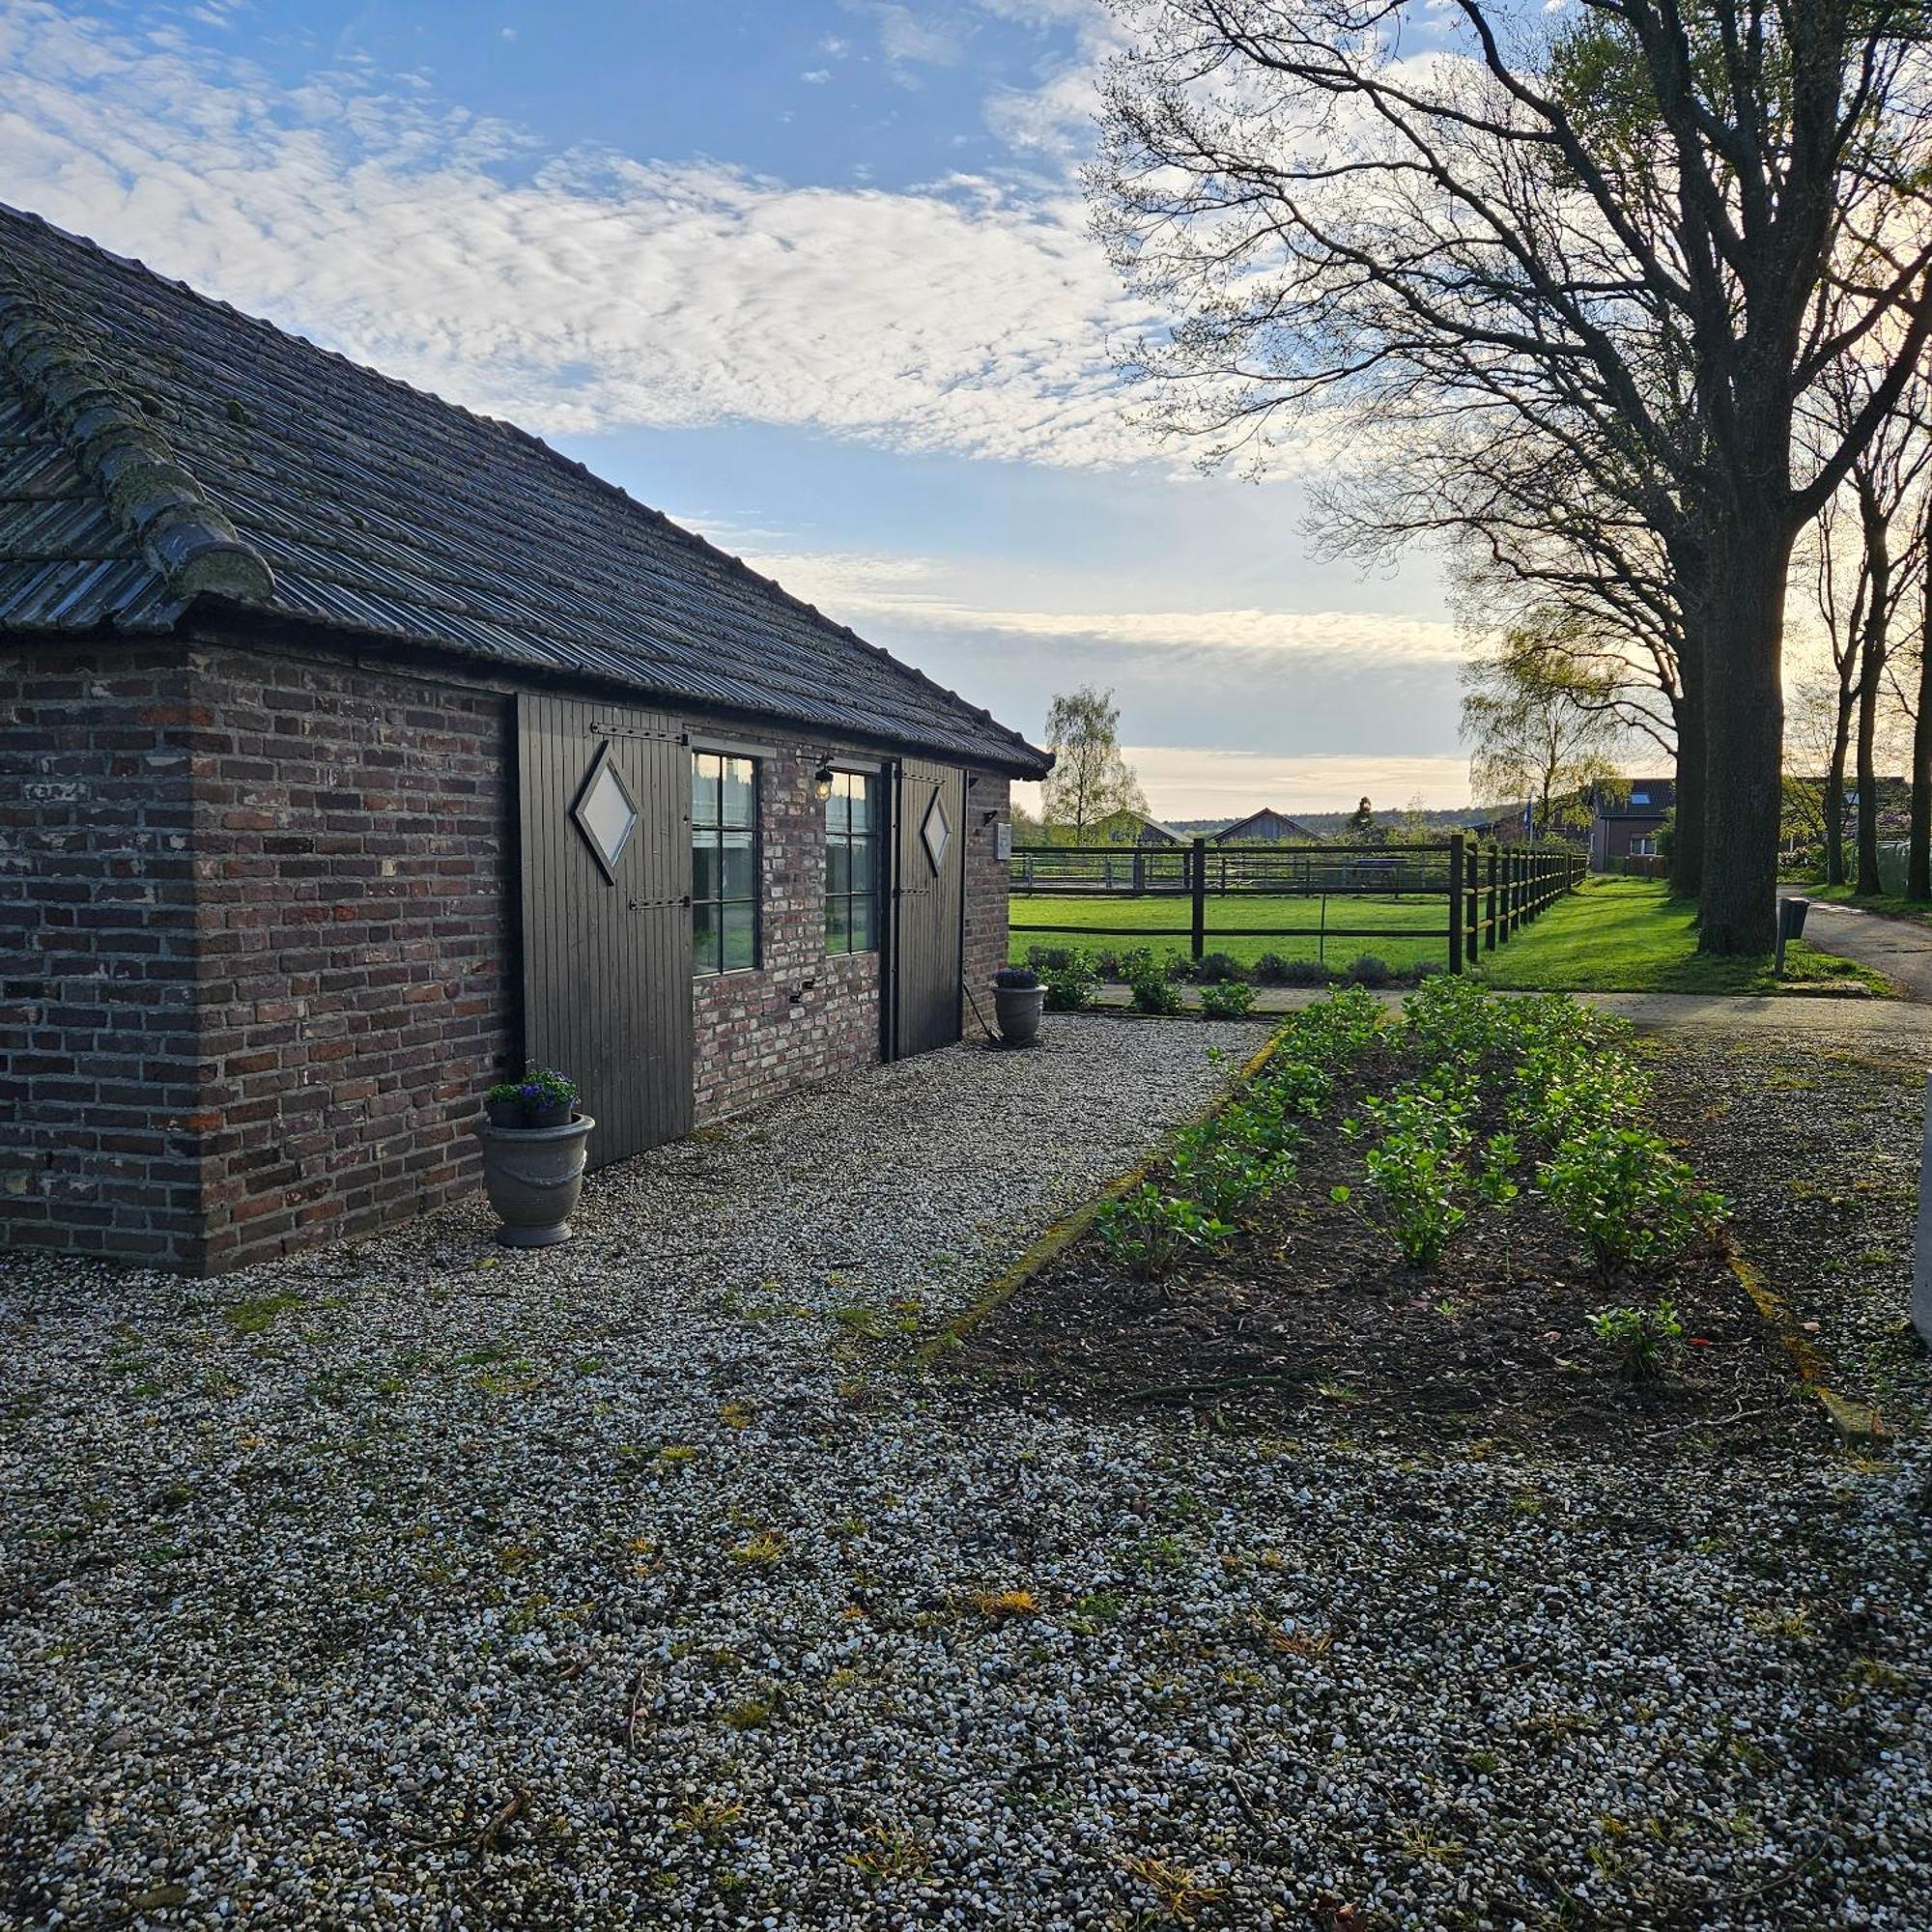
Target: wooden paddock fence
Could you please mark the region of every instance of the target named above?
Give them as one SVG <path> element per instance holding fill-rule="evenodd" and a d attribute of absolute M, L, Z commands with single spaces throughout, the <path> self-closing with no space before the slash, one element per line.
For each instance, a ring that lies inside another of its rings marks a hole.
<path fill-rule="evenodd" d="M 1016 844 L 1012 854 L 1009 892 L 1016 899 L 1037 896 L 1101 899 L 1158 897 L 1187 902 L 1189 923 L 1151 927 L 1011 921 L 1013 934 L 1135 941 L 1186 940 L 1193 959 L 1205 956 L 1210 940 L 1313 938 L 1443 943 L 1449 972 L 1460 973 L 1482 952 L 1493 952 L 1556 899 L 1574 890 L 1585 872 L 1585 853 L 1571 845 L 1498 845 L 1457 835 L 1443 842 L 1386 848 L 1303 845 L 1210 846 L 1202 836 L 1174 846 Z M 1207 926 L 1208 900 L 1244 896 L 1321 899 L 1321 923 Z M 1443 904 L 1442 923 L 1406 928 L 1328 923 L 1329 898 L 1435 899 Z"/>

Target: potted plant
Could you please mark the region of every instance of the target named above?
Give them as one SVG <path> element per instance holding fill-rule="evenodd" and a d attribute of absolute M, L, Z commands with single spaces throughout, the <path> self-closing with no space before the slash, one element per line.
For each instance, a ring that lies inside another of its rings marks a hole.
<path fill-rule="evenodd" d="M 1037 1038 L 1046 993 L 1038 976 L 1032 968 L 1008 964 L 997 969 L 994 978 L 995 1013 L 1002 1037 L 1009 1046 L 1027 1046 Z"/>
<path fill-rule="evenodd" d="M 577 1090 L 571 1079 L 554 1069 L 531 1068 L 522 1081 L 502 1083 L 490 1089 L 485 1098 L 485 1119 L 474 1128 L 481 1144 L 486 1192 L 501 1223 L 497 1238 L 507 1246 L 530 1248 L 552 1245 L 570 1238 L 569 1217 L 579 1201 L 586 1161 L 586 1143 L 596 1122 L 579 1110 Z"/>

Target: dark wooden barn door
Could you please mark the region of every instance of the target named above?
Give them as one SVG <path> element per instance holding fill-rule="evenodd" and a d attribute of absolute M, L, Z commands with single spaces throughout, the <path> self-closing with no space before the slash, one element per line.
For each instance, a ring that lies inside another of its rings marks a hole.
<path fill-rule="evenodd" d="M 895 787 L 895 914 L 890 962 L 892 978 L 892 1051 L 905 1058 L 959 1039 L 965 833 L 963 772 L 907 761 L 898 767 Z"/>
<path fill-rule="evenodd" d="M 693 1050 L 690 941 L 690 757 L 675 721 L 662 715 L 606 702 L 519 695 L 518 733 L 524 1031 L 528 1059 L 571 1074 L 598 1124 L 588 1147 L 592 1165 L 604 1165 L 689 1131 L 693 1116 Z"/>

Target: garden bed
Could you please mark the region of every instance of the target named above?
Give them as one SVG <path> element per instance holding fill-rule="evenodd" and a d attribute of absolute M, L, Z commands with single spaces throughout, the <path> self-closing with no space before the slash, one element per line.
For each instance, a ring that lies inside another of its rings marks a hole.
<path fill-rule="evenodd" d="M 1360 995 L 1322 1004 L 1284 1028 L 1274 1077 L 1296 1089 L 1280 1150 L 1241 1156 L 1264 1165 L 1260 1182 L 1198 1180 L 1215 1147 L 1189 1146 L 1141 1192 L 966 1337 L 955 1365 L 1016 1398 L 1079 1411 L 1189 1413 L 1263 1434 L 1420 1443 L 1481 1440 L 1559 1451 L 1604 1447 L 1652 1454 L 1715 1435 L 1739 1448 L 1815 1435 L 1820 1428 L 1780 1348 L 1732 1271 L 1720 1214 L 1644 1119 L 1645 1084 L 1619 1024 L 1562 1002 L 1505 1002 L 1444 983 L 1415 1001 L 1424 1027 L 1381 1026 Z M 1595 1331 L 1592 1318 L 1618 1307 L 1639 1314 L 1635 1350 Z M 1186 1205 L 1221 1187 L 1224 1231 L 1186 1227 Z M 1308 1045 L 1299 1029 L 1335 1035 L 1334 1009 L 1353 1005 L 1353 1043 Z M 1256 1086 L 1264 1122 L 1274 1109 L 1265 1072 Z M 1441 1248 L 1419 1264 L 1405 1257 L 1397 1233 L 1414 1249 Z M 1236 1120 L 1233 1138 L 1253 1143 L 1252 1123 Z M 1311 1083 L 1297 1067 L 1328 1058 Z"/>

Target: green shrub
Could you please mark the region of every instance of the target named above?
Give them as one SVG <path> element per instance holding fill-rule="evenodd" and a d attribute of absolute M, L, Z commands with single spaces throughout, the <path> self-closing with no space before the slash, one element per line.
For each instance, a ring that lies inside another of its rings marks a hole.
<path fill-rule="evenodd" d="M 1299 959 L 1280 961 L 1278 983 L 1298 986 L 1328 985 L 1337 978 L 1335 971 L 1321 962 Z"/>
<path fill-rule="evenodd" d="M 1662 1378 L 1683 1354 L 1682 1326 L 1671 1302 L 1661 1298 L 1652 1308 L 1617 1307 L 1601 1311 L 1588 1319 L 1593 1337 L 1613 1358 L 1620 1374 L 1632 1383 L 1648 1383 Z"/>
<path fill-rule="evenodd" d="M 1192 1200 L 1171 1195 L 1149 1180 L 1103 1208 L 1095 1224 L 1109 1250 L 1136 1272 L 1149 1279 L 1166 1279 L 1189 1254 L 1210 1250 L 1222 1244 L 1234 1231 Z"/>
<path fill-rule="evenodd" d="M 1380 1131 L 1380 1138 L 1364 1158 L 1369 1182 L 1380 1201 L 1382 1227 L 1412 1266 L 1432 1266 L 1439 1262 L 1449 1243 L 1467 1218 L 1458 1200 L 1463 1180 L 1460 1160 L 1472 1136 L 1467 1121 L 1469 1102 L 1424 1088 L 1409 1088 L 1366 1103 L 1364 1111 Z"/>
<path fill-rule="evenodd" d="M 1183 982 L 1190 980 L 1194 976 L 1194 963 L 1190 955 L 1171 951 L 1166 955 L 1160 969 L 1171 981 Z"/>
<path fill-rule="evenodd" d="M 1193 962 L 1190 975 L 1196 981 L 1206 984 L 1233 983 L 1245 980 L 1247 975 L 1237 959 L 1226 952 L 1209 952 Z"/>
<path fill-rule="evenodd" d="M 1254 997 L 1253 988 L 1239 980 L 1227 983 L 1210 983 L 1203 987 L 1200 1006 L 1205 1018 L 1227 1019 L 1243 1016 L 1252 1009 Z"/>
<path fill-rule="evenodd" d="M 1157 968 L 1147 966 L 1129 981 L 1134 1009 L 1144 1014 L 1171 1015 L 1179 1011 L 1180 1000 L 1173 981 Z"/>
<path fill-rule="evenodd" d="M 1090 1003 L 1096 981 L 1096 975 L 1082 956 L 1073 953 L 1062 966 L 1041 968 L 1041 979 L 1046 990 L 1045 1008 L 1054 1012 L 1073 1012 L 1083 1010 Z"/>
<path fill-rule="evenodd" d="M 1569 1134 L 1538 1172 L 1538 1185 L 1560 1215 L 1582 1236 L 1599 1264 L 1629 1264 L 1674 1256 L 1722 1216 L 1724 1204 L 1720 1196 L 1699 1188 L 1691 1172 L 1657 1134 L 1642 1126 L 1601 1122 Z"/>
<path fill-rule="evenodd" d="M 1267 985 L 1287 983 L 1287 973 L 1290 963 L 1283 955 L 1269 952 L 1259 955 L 1251 969 L 1251 978 L 1257 984 Z"/>
<path fill-rule="evenodd" d="M 1052 946 L 1036 944 L 1029 947 L 1025 962 L 1038 974 L 1043 982 L 1049 974 L 1063 972 L 1084 963 L 1084 956 L 1075 949 L 1064 946 Z"/>
<path fill-rule="evenodd" d="M 1378 987 L 1387 985 L 1394 977 L 1393 971 L 1386 961 L 1377 955 L 1363 954 L 1351 961 L 1346 969 L 1346 978 L 1352 983 L 1365 986 Z"/>

